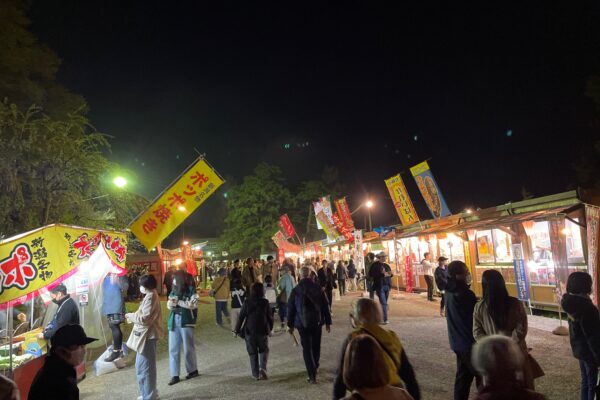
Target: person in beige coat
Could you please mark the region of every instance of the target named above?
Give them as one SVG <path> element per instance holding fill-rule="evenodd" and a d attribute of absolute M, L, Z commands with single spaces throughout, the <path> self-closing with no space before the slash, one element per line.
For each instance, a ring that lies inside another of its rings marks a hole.
<path fill-rule="evenodd" d="M 522 381 L 526 388 L 534 390 L 534 375 L 538 377 L 544 374 L 537 363 L 529 354 L 525 338 L 528 331 L 527 315 L 523 304 L 516 298 L 509 296 L 502 276 L 497 270 L 487 270 L 482 275 L 483 298 L 475 306 L 473 316 L 473 338 L 478 342 L 488 335 L 502 335 L 512 338 L 523 352 L 524 360 Z"/>
<path fill-rule="evenodd" d="M 141 395 L 137 400 L 154 400 L 158 399 L 158 393 L 156 385 L 157 380 L 156 365 L 156 342 L 163 337 L 163 321 L 160 303 L 159 296 L 156 290 L 157 282 L 155 278 L 151 275 L 143 275 L 139 280 L 141 293 L 145 295 L 137 311 L 133 313 L 128 313 L 125 315 L 127 322 L 134 324 L 132 332 L 127 342 L 127 347 L 137 352 L 136 356 L 135 369 Z"/>

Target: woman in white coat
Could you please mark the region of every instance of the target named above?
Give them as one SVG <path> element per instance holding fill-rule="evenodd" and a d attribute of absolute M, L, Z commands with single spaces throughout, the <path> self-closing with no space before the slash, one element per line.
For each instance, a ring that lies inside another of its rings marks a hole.
<path fill-rule="evenodd" d="M 141 396 L 137 400 L 154 400 L 158 399 L 158 393 L 156 385 L 157 380 L 156 365 L 156 344 L 163 334 L 163 321 L 160 304 L 159 296 L 156 290 L 157 282 L 155 278 L 151 275 L 144 275 L 139 279 L 140 289 L 141 293 L 145 295 L 137 311 L 133 313 L 127 313 L 125 316 L 127 321 L 134 324 L 132 332 L 127 342 L 127 346 L 137 352 L 136 357 L 135 368 Z"/>

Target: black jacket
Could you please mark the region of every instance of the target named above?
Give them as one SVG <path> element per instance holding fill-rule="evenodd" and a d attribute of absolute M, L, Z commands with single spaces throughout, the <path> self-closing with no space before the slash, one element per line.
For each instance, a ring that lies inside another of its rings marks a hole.
<path fill-rule="evenodd" d="M 472 346 L 475 341 L 473 337 L 473 313 L 474 307 L 477 301 L 476 295 L 471 291 L 465 282 L 455 280 L 450 278 L 446 286 L 444 295 L 445 301 L 448 332 L 449 340 L 451 349 L 458 353 L 465 353 L 471 351 Z"/>
<path fill-rule="evenodd" d="M 379 261 L 375 261 L 371 266 L 369 272 L 369 277 L 373 283 L 372 288 L 376 291 L 380 289 L 386 284 L 385 278 L 385 274 L 386 268 L 385 270 L 384 264 Z"/>
<path fill-rule="evenodd" d="M 441 291 L 445 290 L 449 277 L 448 275 L 447 268 L 446 268 L 439 266 L 435 269 L 434 273 L 434 277 L 437 288 Z"/>
<path fill-rule="evenodd" d="M 273 317 L 268 300 L 263 298 L 259 299 L 250 297 L 243 304 L 236 327 L 235 332 L 239 332 L 241 331 L 244 320 L 246 320 L 245 333 L 246 335 L 255 336 L 265 336 L 269 334 L 273 328 Z"/>
<path fill-rule="evenodd" d="M 570 341 L 573 354 L 575 358 L 589 362 L 600 367 L 600 315 L 598 309 L 592 302 L 591 299 L 575 295 L 565 294 L 562 299 L 561 306 L 568 313 L 569 319 L 568 321 L 569 325 Z"/>
<path fill-rule="evenodd" d="M 79 400 L 79 391 L 77 385 L 76 372 L 74 368 L 56 356 L 50 355 L 46 357 L 44 365 L 36 375 L 31 386 L 28 397 L 29 400 L 45 400 L 49 399 L 72 400 Z"/>
<path fill-rule="evenodd" d="M 309 278 L 305 278 L 300 280 L 297 286 L 293 288 L 287 303 L 287 313 L 288 327 L 293 328 L 302 328 L 303 297 L 308 294 L 312 300 L 321 311 L 321 325 L 331 325 L 332 323 L 328 301 L 324 293 L 319 286 Z"/>
<path fill-rule="evenodd" d="M 58 307 L 57 311 L 50 322 L 46 327 L 43 334 L 44 339 L 48 340 L 52 338 L 58 329 L 68 324 L 78 324 L 80 323 L 78 306 L 68 293 L 66 296 L 56 303 Z"/>

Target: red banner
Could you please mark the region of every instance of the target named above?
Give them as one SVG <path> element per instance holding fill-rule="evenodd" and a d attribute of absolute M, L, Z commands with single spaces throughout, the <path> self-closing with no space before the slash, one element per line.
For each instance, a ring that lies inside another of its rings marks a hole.
<path fill-rule="evenodd" d="M 285 234 L 286 234 L 287 238 L 292 238 L 295 234 L 295 230 L 292 223 L 289 218 L 287 214 L 283 214 L 280 218 L 280 222 L 279 223 Z"/>
<path fill-rule="evenodd" d="M 342 220 L 337 212 L 335 212 L 332 216 L 335 225 L 337 229 L 344 237 L 348 242 L 352 242 L 354 241 L 354 237 L 352 233 L 348 228 L 342 221 Z"/>
<path fill-rule="evenodd" d="M 406 255 L 405 260 L 405 286 L 406 286 L 405 290 L 408 294 L 413 292 L 413 285 L 412 266 L 411 257 Z"/>
<path fill-rule="evenodd" d="M 335 200 L 335 206 L 338 214 L 344 224 L 348 229 L 352 233 L 355 229 L 355 227 L 345 198 Z"/>

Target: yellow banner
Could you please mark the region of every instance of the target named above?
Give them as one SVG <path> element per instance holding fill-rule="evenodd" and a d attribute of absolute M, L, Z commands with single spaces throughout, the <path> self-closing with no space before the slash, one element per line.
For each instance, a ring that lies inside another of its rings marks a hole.
<path fill-rule="evenodd" d="M 126 233 L 114 231 L 100 231 L 92 229 L 59 225 L 51 225 L 1 241 L 0 247 L 0 308 L 20 304 L 38 295 L 40 290 L 44 288 L 50 289 L 77 272 L 79 265 L 88 259 L 98 247 L 103 247 L 115 267 L 124 273 L 127 247 L 127 240 Z"/>
<path fill-rule="evenodd" d="M 200 159 L 191 166 L 152 203 L 131 225 L 131 230 L 144 246 L 149 250 L 155 247 L 172 232 L 192 213 L 223 184 L 223 180 L 208 164 L 204 159 Z"/>
<path fill-rule="evenodd" d="M 387 187 L 398 215 L 403 226 L 407 226 L 419 221 L 419 219 L 400 175 L 397 175 L 385 180 L 385 183 Z"/>

